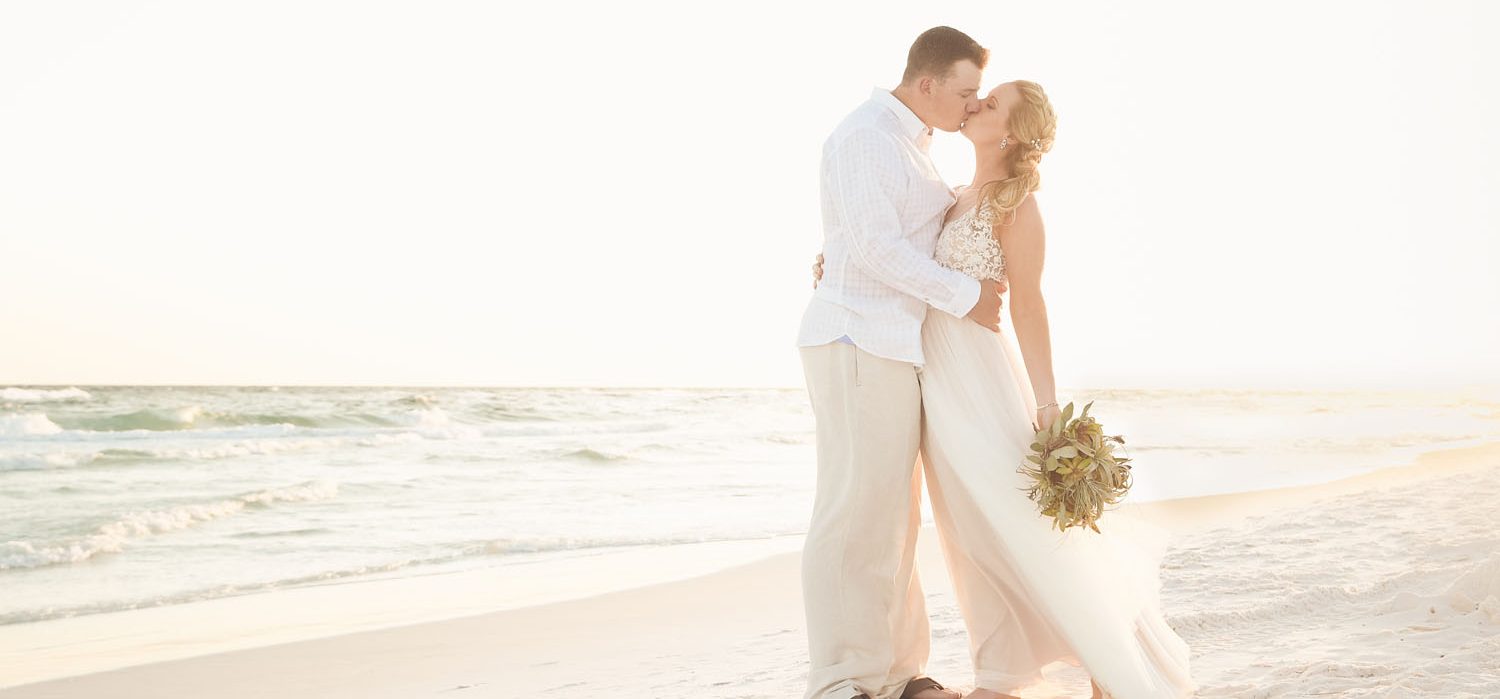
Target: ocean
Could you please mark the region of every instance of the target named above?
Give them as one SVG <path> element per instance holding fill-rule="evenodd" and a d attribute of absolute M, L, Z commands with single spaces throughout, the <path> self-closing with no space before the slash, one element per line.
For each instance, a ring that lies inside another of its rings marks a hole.
<path fill-rule="evenodd" d="M 806 532 L 816 478 L 812 416 L 802 389 L 726 389 L 12 386 L 0 389 L 0 606 L 0 626 L 334 582 L 417 575 L 590 555 L 627 548 L 796 536 Z M 1059 392 L 1064 404 L 1090 402 L 1108 434 L 1123 434 L 1136 476 L 1130 499 L 1143 501 L 1314 483 L 1410 462 L 1418 452 L 1500 439 L 1500 398 L 1472 393 L 1079 389 Z"/>

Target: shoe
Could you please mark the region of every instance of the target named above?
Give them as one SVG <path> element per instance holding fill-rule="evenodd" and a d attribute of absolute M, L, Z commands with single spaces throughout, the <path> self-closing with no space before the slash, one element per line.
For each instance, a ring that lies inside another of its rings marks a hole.
<path fill-rule="evenodd" d="M 903 690 L 900 699 L 911 699 L 920 692 L 929 689 L 947 689 L 931 677 L 919 677 L 910 680 Z"/>

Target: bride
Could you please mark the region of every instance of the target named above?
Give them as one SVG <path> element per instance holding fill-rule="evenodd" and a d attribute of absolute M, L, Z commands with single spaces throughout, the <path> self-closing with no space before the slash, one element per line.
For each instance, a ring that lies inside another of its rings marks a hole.
<path fill-rule="evenodd" d="M 1194 696 L 1187 645 L 1166 623 L 1160 610 L 1158 567 L 1165 541 L 1164 530 L 1107 513 L 1099 520 L 1100 534 L 1079 526 L 1059 533 L 1026 494 L 1028 477 L 1017 471 L 1038 431 L 1061 417 L 1054 394 L 1047 310 L 1039 286 L 1044 256 L 1044 224 L 1033 192 L 1039 187 L 1039 160 L 1052 146 L 1057 119 L 1042 87 L 1031 81 L 1014 81 L 997 86 L 959 130 L 975 145 L 976 170 L 971 184 L 957 189 L 955 202 L 946 215 L 934 254 L 939 263 L 974 277 L 1005 281 L 1015 338 L 929 307 L 922 328 L 922 349 L 927 361 L 919 375 L 923 404 L 922 461 L 940 542 L 968 634 L 976 687 L 965 699 L 1003 699 L 1042 679 L 1042 667 L 1058 660 L 1088 671 L 1096 699 L 1162 699 Z M 821 254 L 813 276 L 821 278 Z"/>

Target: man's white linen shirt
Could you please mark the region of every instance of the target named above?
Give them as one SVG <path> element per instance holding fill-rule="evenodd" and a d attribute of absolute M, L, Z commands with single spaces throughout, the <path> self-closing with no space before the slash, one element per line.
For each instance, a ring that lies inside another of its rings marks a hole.
<path fill-rule="evenodd" d="M 845 118 L 824 143 L 820 182 L 824 243 L 824 272 L 803 317 L 797 345 L 816 346 L 848 337 L 856 346 L 875 355 L 922 365 L 921 326 L 928 305 L 963 318 L 979 300 L 979 281 L 935 262 L 933 254 L 945 212 L 955 200 L 952 191 L 940 178 L 927 152 L 932 130 L 887 89 L 874 88 L 870 98 Z"/>

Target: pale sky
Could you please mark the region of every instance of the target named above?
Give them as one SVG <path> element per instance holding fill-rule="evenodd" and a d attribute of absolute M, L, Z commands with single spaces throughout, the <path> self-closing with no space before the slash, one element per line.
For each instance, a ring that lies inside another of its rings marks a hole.
<path fill-rule="evenodd" d="M 109 383 L 802 386 L 794 336 L 811 287 L 807 268 L 819 247 L 817 168 L 822 139 L 874 87 L 894 87 L 912 38 L 934 24 L 957 26 L 993 50 L 984 87 L 1019 77 L 1041 82 L 1060 116 L 1056 146 L 1042 163 L 1048 247 L 1044 280 L 1060 387 L 1431 387 L 1500 382 L 1500 174 L 1499 5 L 1484 2 L 1000 3 L 699 3 L 297 2 L 33 2 L 0 4 L 0 385 Z M 968 183 L 973 155 L 961 135 L 938 133 L 932 153 L 950 183 Z"/>

